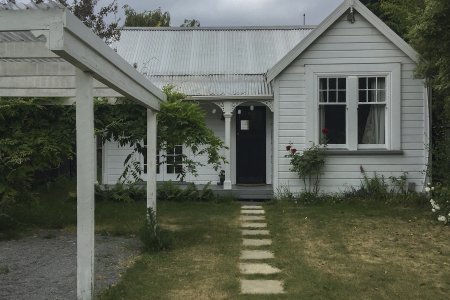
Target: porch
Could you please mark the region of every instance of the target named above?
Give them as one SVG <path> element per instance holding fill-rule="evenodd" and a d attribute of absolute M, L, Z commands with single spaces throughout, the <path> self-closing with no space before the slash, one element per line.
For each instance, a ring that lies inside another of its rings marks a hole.
<path fill-rule="evenodd" d="M 272 184 L 254 185 L 239 185 L 233 184 L 231 189 L 227 190 L 223 189 L 223 186 L 217 185 L 212 185 L 211 183 L 210 187 L 216 195 L 223 196 L 231 196 L 239 200 L 269 200 L 273 198 L 273 188 Z M 200 189 L 206 185 L 196 185 Z"/>
<path fill-rule="evenodd" d="M 222 186 L 215 183 L 211 183 L 209 187 L 216 195 L 221 196 L 230 196 L 235 198 L 238 200 L 269 200 L 273 198 L 273 184 L 249 185 L 239 185 L 233 184 L 231 189 L 225 190 Z M 173 182 L 177 185 L 182 188 L 187 187 L 189 183 L 183 182 Z M 196 184 L 197 189 L 202 190 L 206 185 L 204 184 Z M 158 186 L 163 184 L 165 182 L 157 182 Z"/>

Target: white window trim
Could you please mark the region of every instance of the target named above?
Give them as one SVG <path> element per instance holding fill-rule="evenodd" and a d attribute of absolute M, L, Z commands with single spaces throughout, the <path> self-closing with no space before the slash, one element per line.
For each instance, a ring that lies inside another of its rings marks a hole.
<path fill-rule="evenodd" d="M 319 77 L 334 77 L 347 76 L 347 115 L 346 119 L 347 125 L 347 143 L 343 145 L 329 145 L 330 149 L 366 150 L 371 149 L 401 150 L 401 114 L 400 110 L 401 104 L 401 63 L 391 63 L 389 64 L 350 64 L 328 65 L 305 65 L 307 102 L 306 106 L 308 111 L 311 112 L 306 114 L 306 140 L 307 144 L 313 143 L 318 144 L 320 139 L 319 128 L 319 102 L 318 91 Z M 358 86 L 357 77 L 380 76 L 386 77 L 386 145 L 358 145 L 357 120 L 358 94 Z"/>
<path fill-rule="evenodd" d="M 166 163 L 164 163 L 159 166 L 160 173 L 157 173 L 157 181 L 178 181 L 181 179 L 178 177 L 178 173 L 167 173 Z M 142 166 L 144 166 L 144 156 L 140 154 L 139 156 L 139 160 Z M 143 173 L 143 169 L 141 175 L 142 180 L 147 181 L 147 173 Z M 157 153 L 160 157 L 166 155 L 166 151 L 161 151 L 161 150 Z M 182 149 L 182 153 L 189 155 L 188 154 L 187 149 L 183 144 Z"/>

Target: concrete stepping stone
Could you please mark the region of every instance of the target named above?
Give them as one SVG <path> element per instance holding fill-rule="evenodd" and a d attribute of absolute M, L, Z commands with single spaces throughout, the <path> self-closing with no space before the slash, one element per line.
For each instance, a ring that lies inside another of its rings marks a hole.
<path fill-rule="evenodd" d="M 282 281 L 276 280 L 245 280 L 241 279 L 241 293 L 244 294 L 280 294 L 284 293 L 284 290 Z"/>
<path fill-rule="evenodd" d="M 262 209 L 264 208 L 260 205 L 244 205 L 240 208 L 245 209 Z"/>
<path fill-rule="evenodd" d="M 270 235 L 270 234 L 269 230 L 254 230 L 248 229 L 250 230 L 243 229 L 245 230 L 241 230 L 243 236 L 244 235 Z"/>
<path fill-rule="evenodd" d="M 272 252 L 265 250 L 242 250 L 240 259 L 248 260 L 253 260 L 270 259 L 274 258 L 274 254 Z"/>
<path fill-rule="evenodd" d="M 245 222 L 241 224 L 241 227 L 244 228 L 265 228 L 267 227 L 267 223 L 255 223 Z"/>
<path fill-rule="evenodd" d="M 281 272 L 281 270 L 266 263 L 240 263 L 239 265 L 240 271 L 241 273 L 246 275 L 257 274 L 264 274 L 262 275 L 275 274 Z"/>
<path fill-rule="evenodd" d="M 242 223 L 241 226 L 243 228 L 265 228 L 267 227 L 267 223 L 250 223 L 244 222 L 246 223 Z"/>
<path fill-rule="evenodd" d="M 245 214 L 256 215 L 265 214 L 264 210 L 258 210 L 254 209 L 256 210 L 241 210 L 241 214 Z"/>
<path fill-rule="evenodd" d="M 265 220 L 265 216 L 261 216 L 255 215 L 256 216 L 250 215 L 243 215 L 239 218 L 243 221 L 263 221 Z"/>
<path fill-rule="evenodd" d="M 243 246 L 267 246 L 272 244 L 272 240 L 270 239 L 243 239 Z"/>

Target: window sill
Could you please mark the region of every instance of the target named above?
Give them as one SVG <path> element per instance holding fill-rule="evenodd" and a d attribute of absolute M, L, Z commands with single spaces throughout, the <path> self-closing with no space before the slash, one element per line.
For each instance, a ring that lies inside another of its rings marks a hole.
<path fill-rule="evenodd" d="M 328 155 L 402 155 L 405 153 L 401 150 L 397 150 L 377 149 L 366 149 L 354 150 L 334 149 L 326 149 L 325 153 Z"/>

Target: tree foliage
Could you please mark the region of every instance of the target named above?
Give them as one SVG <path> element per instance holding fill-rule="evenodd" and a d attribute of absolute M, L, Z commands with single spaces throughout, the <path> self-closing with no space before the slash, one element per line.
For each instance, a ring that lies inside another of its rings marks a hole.
<path fill-rule="evenodd" d="M 183 24 L 180 25 L 180 27 L 200 27 L 200 21 L 196 19 L 185 19 Z"/>
<path fill-rule="evenodd" d="M 55 0 L 70 9 L 72 13 L 80 19 L 85 25 L 93 30 L 95 34 L 104 40 L 108 44 L 119 39 L 120 35 L 119 27 L 117 19 L 111 22 L 107 22 L 107 17 L 111 15 L 115 16 L 118 12 L 118 7 L 117 0 L 114 0 L 110 3 L 103 6 L 98 6 L 99 0 L 71 0 L 71 4 L 66 0 Z M 44 0 L 31 0 L 37 4 L 45 2 Z"/>
<path fill-rule="evenodd" d="M 447 0 L 425 0 L 426 5 L 424 10 L 418 16 L 417 21 L 412 28 L 409 34 L 413 46 L 420 54 L 420 61 L 417 72 L 426 78 L 429 85 L 433 87 L 433 143 L 432 147 L 434 163 L 433 164 L 433 179 L 450 185 L 450 17 L 450 2 Z"/>
<path fill-rule="evenodd" d="M 124 6 L 125 12 L 125 21 L 124 26 L 129 27 L 170 27 L 170 13 L 166 11 L 167 12 L 162 12 L 160 7 L 154 10 L 150 10 L 138 13 L 134 9 L 127 5 Z"/>
<path fill-rule="evenodd" d="M 157 139 L 158 149 L 162 151 L 173 148 L 177 145 L 183 145 L 189 148 L 194 156 L 206 155 L 209 163 L 216 169 L 225 161 L 219 151 L 224 147 L 223 143 L 206 124 L 204 112 L 197 103 L 183 100 L 186 96 L 175 91 L 173 87 L 168 86 L 163 89 L 167 97 L 167 101 L 162 103 L 158 115 L 158 134 Z M 134 152 L 144 154 L 145 149 L 143 143 L 146 136 L 146 109 L 131 102 L 124 102 L 114 105 L 110 105 L 101 100 L 96 106 L 96 128 L 104 140 L 113 140 L 118 141 L 120 145 L 129 145 L 134 148 Z M 196 175 L 198 166 L 203 165 L 182 153 L 183 170 L 180 176 L 183 178 L 187 172 Z M 135 170 L 132 166 L 126 169 L 131 171 L 136 180 L 139 176 L 140 170 Z M 127 160 L 132 163 L 132 153 Z M 165 163 L 164 156 L 160 163 Z"/>
<path fill-rule="evenodd" d="M 75 138 L 75 112 L 74 107 L 55 105 L 47 106 L 41 105 L 39 99 L 5 98 L 0 98 L 0 209 L 3 204 L 9 203 L 20 197 L 29 196 L 28 192 L 31 187 L 35 173 L 39 171 L 44 171 L 58 167 L 65 159 L 74 157 Z"/>

